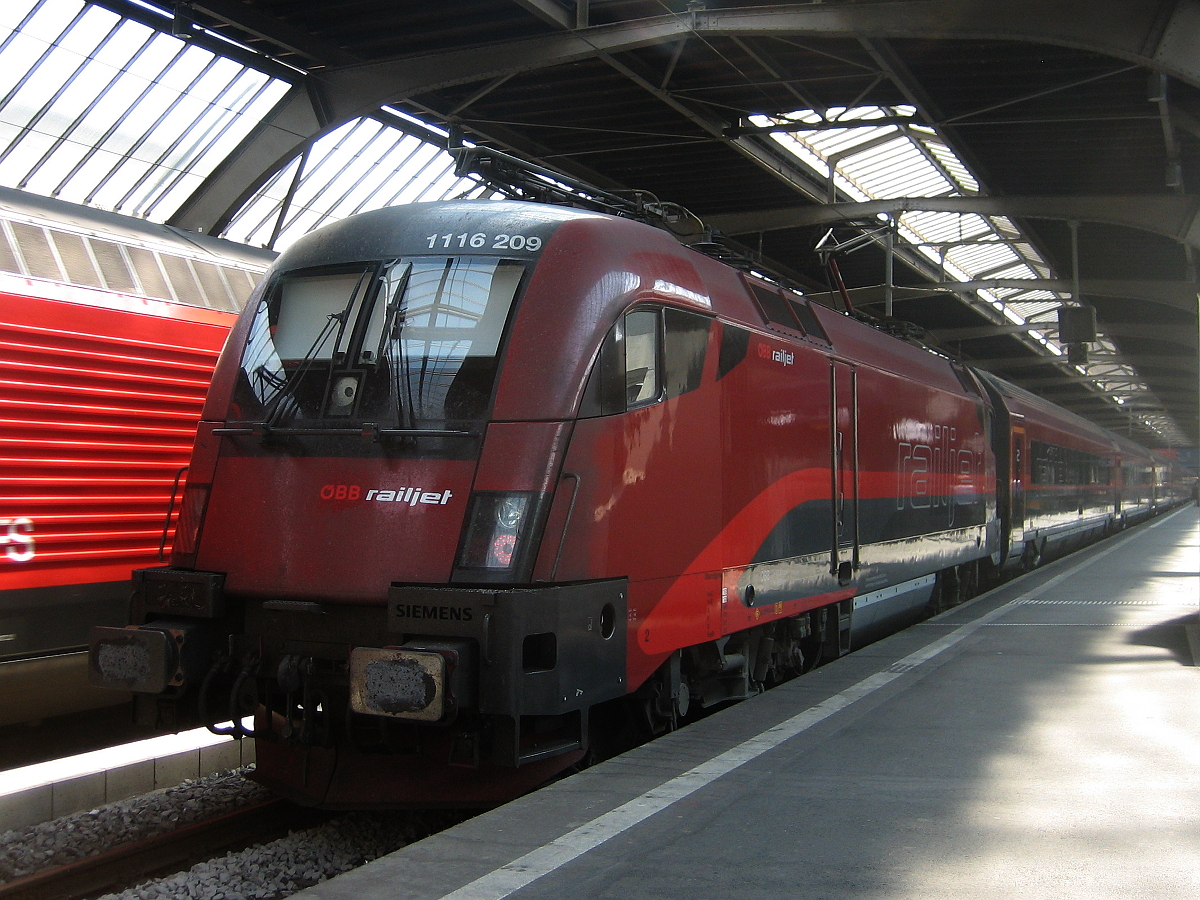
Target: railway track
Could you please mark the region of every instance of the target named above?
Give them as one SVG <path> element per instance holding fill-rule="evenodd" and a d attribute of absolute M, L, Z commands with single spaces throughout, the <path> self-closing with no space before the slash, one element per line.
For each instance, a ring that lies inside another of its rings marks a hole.
<path fill-rule="evenodd" d="M 103 853 L 16 879 L 0 886 L 0 900 L 81 900 L 120 890 L 149 879 L 184 870 L 198 862 L 282 836 L 293 830 L 311 827 L 328 820 L 333 814 L 299 807 L 281 799 L 273 799 L 178 828 L 165 834 L 117 846 Z"/>

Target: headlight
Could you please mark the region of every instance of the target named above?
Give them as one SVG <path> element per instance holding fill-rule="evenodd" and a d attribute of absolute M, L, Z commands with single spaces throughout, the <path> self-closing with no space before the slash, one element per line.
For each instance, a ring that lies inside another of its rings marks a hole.
<path fill-rule="evenodd" d="M 521 555 L 521 545 L 530 517 L 531 493 L 478 492 L 473 495 L 467 526 L 458 560 L 459 568 L 503 572 L 511 571 Z"/>

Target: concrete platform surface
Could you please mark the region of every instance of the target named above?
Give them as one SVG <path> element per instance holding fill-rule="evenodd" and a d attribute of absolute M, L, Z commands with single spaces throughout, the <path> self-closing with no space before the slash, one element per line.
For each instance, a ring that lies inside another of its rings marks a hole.
<path fill-rule="evenodd" d="M 1200 887 L 1200 677 L 1186 637 L 1200 602 L 1200 535 L 1196 507 L 1188 507 L 1062 560 L 945 614 L 666 737 L 297 895 L 307 900 L 386 898 L 390 900 L 561 900 L 565 897 L 644 898 L 947 900 L 1046 900 L 1195 900 Z"/>

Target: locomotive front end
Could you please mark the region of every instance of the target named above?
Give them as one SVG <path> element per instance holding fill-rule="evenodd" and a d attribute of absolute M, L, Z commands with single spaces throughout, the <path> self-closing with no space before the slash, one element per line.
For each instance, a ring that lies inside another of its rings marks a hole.
<path fill-rule="evenodd" d="M 133 627 L 95 630 L 90 650 L 93 683 L 139 692 L 145 717 L 168 722 L 183 709 L 257 738 L 258 778 L 299 801 L 337 807 L 496 802 L 528 789 L 584 754 L 589 707 L 625 694 L 626 582 L 621 579 L 538 585 L 532 577 L 572 422 L 564 414 L 501 420 L 495 411 L 498 381 L 517 308 L 530 286 L 540 254 L 569 213 L 507 204 L 463 203 L 378 211 L 343 221 L 305 238 L 281 257 L 235 329 L 214 381 L 182 496 L 170 566 L 136 572 Z"/>

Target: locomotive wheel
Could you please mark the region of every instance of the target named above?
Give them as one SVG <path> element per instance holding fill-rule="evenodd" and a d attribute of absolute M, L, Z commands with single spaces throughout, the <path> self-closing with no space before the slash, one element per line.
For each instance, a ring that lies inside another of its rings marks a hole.
<path fill-rule="evenodd" d="M 1021 560 L 1021 566 L 1026 571 L 1031 571 L 1039 566 L 1042 562 L 1045 545 L 1045 542 L 1030 541 L 1026 545 Z"/>
<path fill-rule="evenodd" d="M 934 587 L 927 608 L 928 616 L 935 616 L 957 605 L 960 601 L 960 583 L 957 570 L 951 567 L 937 573 Z"/>
<path fill-rule="evenodd" d="M 959 594 L 959 602 L 964 602 L 979 594 L 980 577 L 978 560 L 958 566 Z"/>
<path fill-rule="evenodd" d="M 988 558 L 976 561 L 977 593 L 983 592 L 999 585 L 1002 580 L 1001 568 Z"/>

